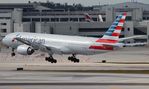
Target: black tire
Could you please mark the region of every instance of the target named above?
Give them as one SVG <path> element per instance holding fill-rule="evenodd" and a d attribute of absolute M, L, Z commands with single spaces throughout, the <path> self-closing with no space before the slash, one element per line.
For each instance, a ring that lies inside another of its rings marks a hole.
<path fill-rule="evenodd" d="M 79 59 L 74 59 L 74 61 L 73 59 L 74 63 L 79 63 Z"/>
<path fill-rule="evenodd" d="M 53 62 L 56 63 L 57 63 L 57 60 L 54 59 Z"/>
<path fill-rule="evenodd" d="M 72 57 L 71 62 L 75 62 L 75 59 L 73 58 Z"/>
<path fill-rule="evenodd" d="M 75 63 L 79 63 L 79 59 L 75 59 L 74 62 Z"/>
<path fill-rule="evenodd" d="M 47 61 L 52 63 L 52 60 L 48 58 L 48 60 Z"/>
<path fill-rule="evenodd" d="M 12 58 L 14 55 L 15 57 L 15 53 L 11 53 Z"/>
<path fill-rule="evenodd" d="M 72 61 L 75 63 L 78 61 L 74 60 Z"/>
<path fill-rule="evenodd" d="M 68 61 L 69 59 L 71 62 L 72 58 L 73 57 L 68 57 Z"/>
<path fill-rule="evenodd" d="M 77 59 L 76 62 L 79 63 L 80 61 L 81 60 Z"/>
<path fill-rule="evenodd" d="M 48 57 L 45 57 L 45 61 L 48 61 L 49 60 Z"/>

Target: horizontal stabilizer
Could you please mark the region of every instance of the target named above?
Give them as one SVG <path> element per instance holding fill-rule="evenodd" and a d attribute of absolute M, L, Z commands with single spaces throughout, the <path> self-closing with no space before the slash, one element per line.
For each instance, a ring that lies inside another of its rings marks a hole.
<path fill-rule="evenodd" d="M 147 36 L 145 35 L 138 35 L 129 37 L 121 38 L 120 37 L 119 41 L 123 41 L 136 38 L 143 38 Z"/>

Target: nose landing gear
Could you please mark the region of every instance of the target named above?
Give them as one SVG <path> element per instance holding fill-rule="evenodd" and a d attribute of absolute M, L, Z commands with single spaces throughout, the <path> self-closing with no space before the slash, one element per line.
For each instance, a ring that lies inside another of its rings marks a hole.
<path fill-rule="evenodd" d="M 12 51 L 11 56 L 14 57 L 16 55 L 14 51 L 14 48 L 12 48 Z"/>

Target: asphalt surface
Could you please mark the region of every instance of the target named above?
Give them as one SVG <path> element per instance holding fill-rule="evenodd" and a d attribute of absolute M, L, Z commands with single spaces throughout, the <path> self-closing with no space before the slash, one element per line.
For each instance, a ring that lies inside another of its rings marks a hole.
<path fill-rule="evenodd" d="M 104 70 L 144 70 L 148 71 L 149 69 L 149 64 L 119 64 L 115 63 L 117 64 L 113 63 L 61 63 L 53 64 L 46 62 L 48 63 L 0 63 L 0 70 L 16 70 L 18 68 L 24 68 L 24 70 L 42 71 L 80 71 L 78 70 L 82 71 L 93 70 L 93 71 Z"/>
<path fill-rule="evenodd" d="M 0 89 L 142 89 L 149 89 L 149 74 L 129 74 L 103 73 L 99 73 L 85 72 L 87 73 L 79 72 L 58 72 L 60 70 L 68 70 L 66 71 L 75 70 L 145 70 L 149 71 L 149 47 L 136 47 L 132 48 L 127 48 L 117 51 L 109 52 L 109 53 L 91 56 L 77 56 L 81 59 L 81 63 L 77 63 L 75 64 L 67 60 L 68 55 L 64 56 L 54 55 L 55 58 L 59 60 L 57 64 L 52 64 L 45 61 L 44 62 L 44 57 L 48 55 L 40 53 L 35 54 L 31 56 L 25 56 L 17 55 L 16 57 L 12 57 L 10 56 L 10 52 L 1 52 L 0 55 Z M 20 68 L 23 67 L 25 71 L 17 71 L 16 68 Z M 101 60 L 106 60 L 110 63 L 101 63 L 100 64 Z M 59 70 L 56 72 L 52 72 L 51 70 Z"/>
<path fill-rule="evenodd" d="M 81 89 L 96 89 L 100 88 L 107 89 L 111 89 L 115 88 L 117 89 L 118 87 L 121 89 L 138 89 L 141 87 L 144 89 L 148 89 L 149 87 L 149 75 L 141 74 L 118 74 L 110 73 L 112 74 L 102 73 L 86 73 L 62 72 L 57 72 L 39 71 L 18 71 L 12 70 L 8 71 L 2 71 L 1 69 L 0 74 L 0 89 L 42 89 L 73 89 L 77 88 Z"/>

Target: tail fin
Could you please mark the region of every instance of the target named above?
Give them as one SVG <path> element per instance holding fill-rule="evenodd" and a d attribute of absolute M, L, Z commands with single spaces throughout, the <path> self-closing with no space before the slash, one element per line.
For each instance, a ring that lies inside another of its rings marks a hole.
<path fill-rule="evenodd" d="M 126 17 L 127 13 L 125 12 L 121 15 L 119 15 L 113 23 L 108 30 L 104 35 L 104 36 L 96 41 L 97 42 L 110 43 L 117 43 L 119 41 L 119 37 L 121 32 L 124 25 L 124 24 Z"/>
<path fill-rule="evenodd" d="M 85 21 L 89 22 L 93 22 L 93 19 L 91 17 L 88 13 L 84 13 L 85 19 Z"/>

